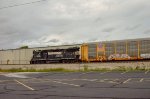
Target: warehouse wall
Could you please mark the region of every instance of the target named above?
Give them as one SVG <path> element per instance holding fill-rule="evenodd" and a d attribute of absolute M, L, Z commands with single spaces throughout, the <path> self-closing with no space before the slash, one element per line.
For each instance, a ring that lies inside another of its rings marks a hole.
<path fill-rule="evenodd" d="M 3 64 L 12 63 L 13 55 L 13 50 L 9 50 L 7 51 L 1 51 L 0 54 L 1 58 L 0 56 L 1 61 L 0 59 L 1 62 L 0 63 Z"/>
<path fill-rule="evenodd" d="M 0 64 L 29 64 L 30 59 L 31 61 L 33 49 L 16 49 L 14 50 L 8 50 L 0 51 Z"/>

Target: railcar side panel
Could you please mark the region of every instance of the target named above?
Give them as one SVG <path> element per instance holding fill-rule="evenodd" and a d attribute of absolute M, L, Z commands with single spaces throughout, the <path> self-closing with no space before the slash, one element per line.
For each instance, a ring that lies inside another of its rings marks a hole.
<path fill-rule="evenodd" d="M 139 47 L 140 51 L 140 53 L 139 53 L 141 58 L 144 59 L 150 59 L 150 40 L 144 40 L 140 41 Z"/>
<path fill-rule="evenodd" d="M 81 44 L 81 61 L 86 62 L 88 62 L 88 45 L 87 44 L 83 44 L 82 46 Z"/>

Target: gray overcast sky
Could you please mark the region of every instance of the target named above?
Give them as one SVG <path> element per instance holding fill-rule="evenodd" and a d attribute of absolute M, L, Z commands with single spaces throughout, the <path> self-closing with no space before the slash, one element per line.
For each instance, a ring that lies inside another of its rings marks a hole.
<path fill-rule="evenodd" d="M 30 47 L 44 46 L 48 46 L 66 44 L 82 43 L 84 42 L 113 40 L 139 38 L 150 37 L 150 0 L 44 0 L 41 2 L 33 3 L 31 4 L 13 7 L 2 9 L 0 9 L 0 49 L 4 49 L 17 48 L 24 45 L 28 45 Z M 37 1 L 38 0 L 0 0 L 0 8 L 6 7 L 8 6 L 24 4 L 25 3 Z"/>

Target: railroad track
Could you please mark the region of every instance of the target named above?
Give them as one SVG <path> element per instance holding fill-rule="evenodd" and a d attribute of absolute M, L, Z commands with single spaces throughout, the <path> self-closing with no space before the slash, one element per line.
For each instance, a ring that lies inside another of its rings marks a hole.
<path fill-rule="evenodd" d="M 50 64 L 85 64 L 83 63 L 89 64 L 102 63 L 131 63 L 144 62 L 150 62 L 150 59 L 146 59 L 148 60 L 121 60 L 109 61 L 95 62 L 83 62 L 69 63 L 47 63 Z"/>

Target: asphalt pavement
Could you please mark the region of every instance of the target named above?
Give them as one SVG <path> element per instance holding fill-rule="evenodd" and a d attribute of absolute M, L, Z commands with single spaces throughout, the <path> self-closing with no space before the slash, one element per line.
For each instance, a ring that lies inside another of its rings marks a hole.
<path fill-rule="evenodd" d="M 150 72 L 148 71 L 145 71 L 141 72 L 65 72 L 67 73 L 60 72 L 38 73 L 0 73 L 0 99 L 150 99 Z"/>

